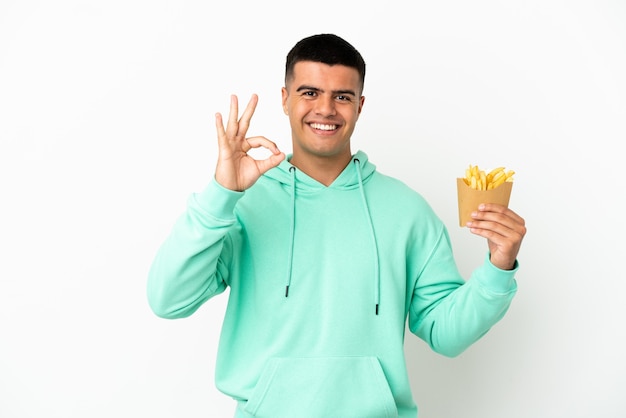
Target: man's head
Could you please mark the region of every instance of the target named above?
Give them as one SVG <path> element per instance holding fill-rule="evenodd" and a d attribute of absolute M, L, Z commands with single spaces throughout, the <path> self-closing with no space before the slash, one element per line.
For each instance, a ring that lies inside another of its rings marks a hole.
<path fill-rule="evenodd" d="M 293 78 L 294 67 L 297 62 L 304 61 L 320 62 L 331 66 L 336 65 L 341 65 L 353 68 L 358 71 L 360 78 L 360 89 L 362 94 L 364 84 L 366 65 L 360 53 L 349 43 L 339 36 L 332 34 L 317 34 L 305 38 L 299 41 L 289 52 L 286 59 L 285 78 L 286 85 Z"/>
<path fill-rule="evenodd" d="M 365 70 L 365 63 L 359 52 L 347 42 L 338 36 L 330 34 L 322 34 L 304 38 L 295 45 L 287 56 L 285 85 L 282 89 L 282 101 L 284 113 L 289 116 L 292 135 L 293 153 L 290 162 L 310 175 L 322 166 L 327 167 L 322 171 L 333 179 L 337 172 L 331 173 L 327 168 L 332 165 L 336 171 L 343 169 L 351 158 L 350 140 L 364 103 L 363 89 Z M 321 174 L 315 178 L 323 182 Z"/>

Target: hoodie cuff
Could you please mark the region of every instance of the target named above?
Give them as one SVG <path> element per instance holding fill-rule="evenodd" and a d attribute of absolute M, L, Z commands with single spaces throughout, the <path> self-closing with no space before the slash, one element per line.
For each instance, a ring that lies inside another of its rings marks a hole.
<path fill-rule="evenodd" d="M 515 261 L 513 269 L 509 270 L 502 270 L 491 263 L 490 258 L 490 254 L 488 253 L 482 266 L 479 271 L 477 278 L 483 287 L 495 293 L 508 293 L 516 289 L 515 275 L 519 268 L 519 264 L 517 260 Z"/>
<path fill-rule="evenodd" d="M 245 192 L 234 191 L 226 188 L 221 185 L 213 178 L 207 186 L 202 192 L 195 194 L 195 203 L 205 212 L 217 219 L 228 220 L 232 220 L 235 218 L 234 209 L 237 203 L 243 196 Z"/>

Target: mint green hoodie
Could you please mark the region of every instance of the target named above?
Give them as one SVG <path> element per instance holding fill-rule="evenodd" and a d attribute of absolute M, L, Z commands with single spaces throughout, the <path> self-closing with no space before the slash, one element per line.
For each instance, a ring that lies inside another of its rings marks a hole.
<path fill-rule="evenodd" d="M 505 314 L 516 291 L 515 272 L 499 270 L 486 259 L 466 282 L 458 273 L 445 226 L 422 197 L 400 181 L 379 173 L 360 150 L 332 185 L 325 187 L 285 161 L 261 177 L 254 186 L 244 192 L 228 191 L 213 180 L 203 192 L 190 196 L 188 207 L 156 255 L 148 277 L 148 301 L 156 315 L 166 318 L 182 318 L 193 314 L 206 300 L 229 289 L 229 297 L 219 344 L 215 376 L 217 388 L 237 401 L 236 417 L 303 418 L 348 418 L 417 417 L 417 408 L 412 397 L 404 356 L 404 339 L 407 320 L 410 331 L 428 343 L 433 350 L 447 356 L 457 356 L 487 332 Z"/>

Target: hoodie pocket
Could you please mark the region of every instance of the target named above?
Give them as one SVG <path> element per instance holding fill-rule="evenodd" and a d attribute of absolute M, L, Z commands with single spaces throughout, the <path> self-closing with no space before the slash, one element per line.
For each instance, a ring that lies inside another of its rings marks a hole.
<path fill-rule="evenodd" d="M 262 373 L 259 381 L 245 407 L 246 412 L 257 418 L 391 418 L 399 416 L 389 385 L 377 357 L 320 357 L 318 358 L 273 358 L 269 360 Z"/>

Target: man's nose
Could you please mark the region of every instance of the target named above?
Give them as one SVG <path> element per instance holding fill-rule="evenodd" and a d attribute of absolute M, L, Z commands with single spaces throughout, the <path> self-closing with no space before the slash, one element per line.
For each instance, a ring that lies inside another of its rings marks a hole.
<path fill-rule="evenodd" d="M 336 114 L 335 103 L 333 97 L 321 95 L 316 102 L 316 107 L 315 109 L 316 113 L 322 116 L 332 116 Z"/>

